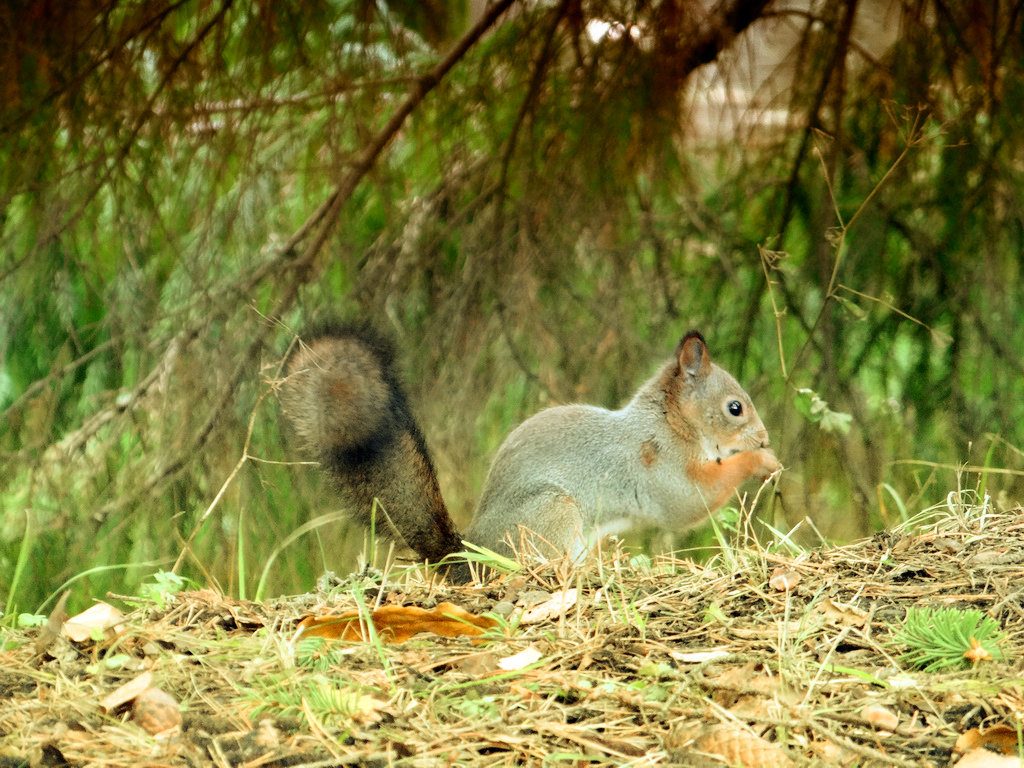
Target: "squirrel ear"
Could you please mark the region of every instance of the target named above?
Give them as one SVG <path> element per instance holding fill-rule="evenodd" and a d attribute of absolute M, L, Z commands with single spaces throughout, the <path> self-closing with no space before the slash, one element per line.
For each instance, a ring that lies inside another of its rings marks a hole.
<path fill-rule="evenodd" d="M 706 342 L 701 334 L 695 330 L 690 330 L 681 340 L 676 351 L 679 370 L 693 377 L 704 376 L 710 372 L 711 364 Z"/>

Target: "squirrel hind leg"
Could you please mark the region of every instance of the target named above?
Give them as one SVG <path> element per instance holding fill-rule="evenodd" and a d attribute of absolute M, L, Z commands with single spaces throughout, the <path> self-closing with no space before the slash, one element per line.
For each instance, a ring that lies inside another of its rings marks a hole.
<path fill-rule="evenodd" d="M 554 485 L 546 485 L 514 503 L 514 510 L 507 507 L 488 509 L 481 509 L 467 534 L 469 540 L 503 555 L 549 560 L 567 555 L 577 558 L 589 551 L 583 511 L 578 501 L 563 489 Z"/>

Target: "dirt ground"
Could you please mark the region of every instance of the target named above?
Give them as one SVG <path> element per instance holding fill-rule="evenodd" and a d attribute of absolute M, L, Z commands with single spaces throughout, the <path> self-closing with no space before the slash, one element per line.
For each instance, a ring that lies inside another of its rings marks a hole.
<path fill-rule="evenodd" d="M 606 765 L 879 766 L 1016 765 L 1024 697 L 1020 651 L 1024 636 L 1024 517 L 953 503 L 921 524 L 840 548 L 788 553 L 753 547 L 728 549 L 701 567 L 681 558 L 632 563 L 622 553 L 609 553 L 584 569 L 549 563 L 478 587 L 453 588 L 421 575 L 390 575 L 383 589 L 366 577 L 348 579 L 312 594 L 258 604 L 235 601 L 212 592 L 183 592 L 160 601 L 107 598 L 125 613 L 106 631 L 92 627 L 84 638 L 48 637 L 39 630 L 4 630 L 0 669 L 0 766 L 61 766 Z M 954 647 L 951 669 L 924 673 L 904 660 L 908 646 L 897 639 L 910 607 L 977 609 L 996 620 L 1002 632 L 995 648 L 964 637 L 962 664 Z M 446 601 L 470 613 L 453 621 L 476 633 L 449 637 L 423 631 L 405 642 L 392 642 L 385 622 L 368 641 L 295 638 L 301 618 L 413 606 L 451 613 Z M 470 622 L 489 614 L 483 633 Z"/>

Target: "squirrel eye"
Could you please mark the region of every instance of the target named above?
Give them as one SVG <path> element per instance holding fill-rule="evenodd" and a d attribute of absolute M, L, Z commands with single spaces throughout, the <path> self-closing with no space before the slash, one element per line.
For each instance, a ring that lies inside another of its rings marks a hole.
<path fill-rule="evenodd" d="M 735 417 L 739 417 L 743 412 L 743 407 L 741 403 L 737 400 L 732 400 L 727 403 L 726 407 L 729 414 Z"/>

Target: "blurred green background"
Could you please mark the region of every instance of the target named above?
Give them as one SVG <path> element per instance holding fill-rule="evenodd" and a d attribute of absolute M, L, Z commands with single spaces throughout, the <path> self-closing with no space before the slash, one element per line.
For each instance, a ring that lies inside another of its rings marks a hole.
<path fill-rule="evenodd" d="M 471 31 L 490 12 L 484 2 L 261 2 L 58 2 L 8 3 L 0 15 L 0 608 L 30 611 L 76 574 L 73 607 L 111 590 L 131 594 L 155 570 L 168 568 L 242 596 L 308 590 L 322 570 L 352 571 L 364 534 L 340 521 L 301 528 L 338 510 L 310 467 L 289 466 L 272 390 L 282 357 L 295 332 L 317 318 L 368 318 L 397 336 L 407 381 L 453 514 L 463 527 L 470 517 L 492 454 L 513 425 L 545 405 L 575 401 L 617 406 L 668 356 L 686 329 L 701 328 L 716 360 L 734 373 L 752 394 L 787 472 L 765 522 L 839 541 L 869 534 L 969 488 L 997 509 L 1013 509 L 1024 484 L 1024 343 L 1021 268 L 1024 245 L 1024 3 L 869 2 L 779 5 L 765 2 L 512 2 L 480 36 Z M 658 548 L 686 543 L 663 535 L 646 540 Z"/>

